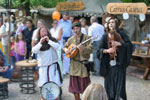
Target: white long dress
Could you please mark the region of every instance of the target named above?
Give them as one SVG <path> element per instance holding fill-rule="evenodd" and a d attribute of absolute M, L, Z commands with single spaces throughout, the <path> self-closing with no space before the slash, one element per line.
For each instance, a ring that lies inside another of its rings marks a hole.
<path fill-rule="evenodd" d="M 61 48 L 59 44 L 54 42 L 50 40 L 49 40 L 48 44 L 51 46 L 48 50 L 44 51 L 40 51 L 40 49 L 42 46 L 43 45 L 39 42 L 37 45 L 32 48 L 32 52 L 36 54 L 37 54 L 37 58 L 39 69 L 39 75 L 38 86 L 41 87 L 44 83 L 48 82 L 48 71 L 49 73 L 49 81 L 53 81 L 54 82 L 59 86 L 61 86 L 60 77 L 59 73 L 57 69 L 57 65 L 56 62 L 58 62 L 58 56 L 56 51 L 60 49 Z M 48 70 L 48 66 L 50 66 L 49 71 Z"/>
<path fill-rule="evenodd" d="M 59 41 L 58 40 L 59 45 L 60 43 L 61 49 L 59 50 L 57 50 L 58 58 L 58 62 L 60 66 L 62 77 L 63 75 L 63 70 L 62 57 L 62 50 L 61 50 L 64 46 L 63 43 L 63 35 Z M 56 30 L 55 28 L 51 28 L 50 31 L 50 32 L 52 36 L 52 37 L 57 38 L 58 38 L 58 37 L 60 33 L 59 32 L 61 28 L 60 27 L 56 27 Z"/>

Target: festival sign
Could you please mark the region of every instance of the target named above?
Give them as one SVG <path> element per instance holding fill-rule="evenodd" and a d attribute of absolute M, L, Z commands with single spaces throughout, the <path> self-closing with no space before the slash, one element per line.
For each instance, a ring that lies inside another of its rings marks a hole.
<path fill-rule="evenodd" d="M 85 5 L 84 6 L 84 2 L 82 1 L 75 1 L 71 2 L 61 2 L 57 4 L 56 9 L 59 11 L 72 11 L 79 10 L 77 11 L 82 10 L 83 10 Z"/>
<path fill-rule="evenodd" d="M 126 12 L 126 13 L 131 14 L 146 14 L 147 12 L 147 5 L 144 3 L 109 3 L 106 7 L 106 11 L 111 14 L 122 14 Z"/>

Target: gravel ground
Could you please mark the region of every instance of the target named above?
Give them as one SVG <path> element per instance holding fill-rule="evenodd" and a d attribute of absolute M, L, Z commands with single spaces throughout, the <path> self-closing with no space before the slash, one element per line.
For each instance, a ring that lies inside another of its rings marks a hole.
<path fill-rule="evenodd" d="M 131 76 L 127 75 L 127 79 L 126 83 L 127 95 L 128 100 L 150 100 L 150 80 L 145 80 L 141 79 Z M 20 82 L 10 82 L 9 85 L 9 98 L 4 100 L 40 100 L 40 92 L 38 87 L 36 87 L 36 91 L 38 91 L 34 94 L 23 94 L 20 92 L 19 83 Z M 63 100 L 74 100 L 73 96 L 70 92 L 69 94 L 68 90 L 69 76 L 65 76 L 64 79 L 64 81 L 62 87 L 63 91 L 63 95 L 62 96 Z M 91 79 L 92 83 L 97 82 L 102 84 L 103 86 L 104 79 L 101 77 L 95 76 L 91 76 Z"/>

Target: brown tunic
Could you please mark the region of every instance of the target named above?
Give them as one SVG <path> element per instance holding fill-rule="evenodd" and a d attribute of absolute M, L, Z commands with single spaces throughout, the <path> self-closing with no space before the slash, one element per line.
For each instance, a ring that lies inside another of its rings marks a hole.
<path fill-rule="evenodd" d="M 76 61 L 71 58 L 70 63 L 71 61 L 70 68 L 70 75 L 73 76 L 78 76 L 82 78 L 85 77 L 89 76 L 88 75 L 88 73 L 86 68 L 83 63 L 82 65 L 80 62 Z M 89 42 L 88 42 L 84 44 L 83 43 L 84 49 L 82 53 L 79 51 L 79 52 L 75 58 L 74 59 L 82 61 L 84 60 L 88 60 L 90 56 L 90 54 L 92 51 L 92 45 L 90 40 Z M 72 44 L 73 44 L 77 45 L 78 43 L 77 38 L 76 40 L 76 36 L 71 36 L 73 37 L 69 38 L 65 45 L 65 48 L 67 48 Z M 84 35 L 82 41 L 82 42 L 88 39 L 89 38 L 90 38 L 88 35 Z"/>

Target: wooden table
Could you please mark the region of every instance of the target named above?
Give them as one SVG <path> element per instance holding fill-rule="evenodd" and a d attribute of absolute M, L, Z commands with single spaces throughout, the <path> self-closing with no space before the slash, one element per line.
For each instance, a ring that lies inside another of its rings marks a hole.
<path fill-rule="evenodd" d="M 0 99 L 4 99 L 8 98 L 8 85 L 9 79 L 1 77 L 0 78 Z"/>
<path fill-rule="evenodd" d="M 133 41 L 132 43 L 133 45 L 137 45 L 145 47 L 147 47 L 147 52 L 145 54 L 135 53 L 132 54 L 133 57 L 138 57 L 143 59 L 144 60 L 144 64 L 135 63 L 131 61 L 131 64 L 129 65 L 134 66 L 144 69 L 145 69 L 144 76 L 143 74 L 143 79 L 145 79 L 146 80 L 150 72 L 150 44 L 142 44 L 141 42 L 137 42 Z"/>
<path fill-rule="evenodd" d="M 16 66 L 20 66 L 21 68 L 21 78 L 20 79 L 21 83 L 20 84 L 21 92 L 27 94 L 31 94 L 36 92 L 35 89 L 36 86 L 34 82 L 34 67 L 37 66 L 37 62 L 32 62 L 30 59 L 29 61 L 23 60 L 25 61 L 20 61 L 16 63 Z"/>
<path fill-rule="evenodd" d="M 1 77 L 0 78 L 0 83 L 10 82 L 9 81 L 9 79 Z"/>

